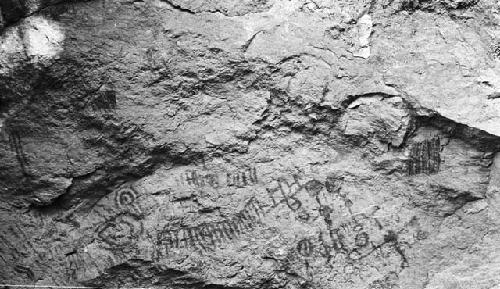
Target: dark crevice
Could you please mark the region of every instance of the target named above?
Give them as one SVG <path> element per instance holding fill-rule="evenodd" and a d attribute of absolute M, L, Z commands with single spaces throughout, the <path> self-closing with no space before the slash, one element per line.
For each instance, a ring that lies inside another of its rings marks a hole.
<path fill-rule="evenodd" d="M 475 6 L 479 3 L 479 0 L 461 0 L 449 1 L 427 0 L 406 0 L 397 3 L 398 7 L 397 12 L 404 11 L 411 13 L 418 11 L 430 12 L 443 14 L 450 13 L 454 11 L 459 11 L 469 9 Z"/>
<path fill-rule="evenodd" d="M 26 12 L 28 8 L 26 6 L 24 1 L 6 0 L 2 0 L 0 3 L 1 13 L 2 11 L 2 16 L 5 22 L 5 25 L 4 29 L 15 24 L 20 21 L 24 16 L 25 18 L 25 12 Z"/>
<path fill-rule="evenodd" d="M 63 220 L 71 223 L 71 216 L 76 213 L 75 208 L 78 212 L 89 210 L 104 197 L 111 193 L 115 187 L 125 183 L 139 179 L 152 173 L 166 162 L 176 165 L 186 165 L 203 161 L 204 154 L 200 152 L 193 152 L 189 150 L 182 153 L 174 153 L 168 148 L 161 148 L 157 147 L 151 151 L 147 160 L 143 163 L 136 167 L 125 167 L 121 164 L 112 162 L 82 176 L 74 177 L 71 186 L 67 188 L 65 193 L 57 197 L 50 203 L 46 204 L 32 205 L 32 209 L 45 214 L 55 214 L 64 211 L 71 211 L 71 214 L 65 215 Z"/>
<path fill-rule="evenodd" d="M 446 212 L 444 213 L 444 217 L 447 217 L 453 215 L 467 204 L 471 202 L 474 202 L 483 199 L 483 197 L 475 196 L 472 193 L 468 192 L 464 192 L 454 197 L 447 197 L 447 201 L 448 200 L 455 205 L 454 209 L 452 211 Z"/>
<path fill-rule="evenodd" d="M 436 112 L 432 111 L 429 115 L 421 116 L 416 116 L 416 127 L 434 127 L 440 130 L 448 137 L 462 140 L 478 149 L 478 150 L 488 152 L 495 152 L 500 151 L 500 136 L 494 135 L 478 128 L 469 126 L 455 121 L 443 116 Z"/>
<path fill-rule="evenodd" d="M 93 171 L 84 175 L 80 176 L 73 177 L 71 185 L 67 189 L 66 187 L 65 193 L 52 200 L 50 203 L 32 203 L 30 208 L 39 212 L 44 213 L 49 213 L 55 210 L 60 210 L 58 209 L 64 208 L 69 209 L 67 204 L 68 200 L 67 199 L 75 185 L 85 181 L 91 179 L 92 177 L 98 170 L 93 170 Z"/>
<path fill-rule="evenodd" d="M 180 5 L 172 3 L 172 1 L 168 0 L 161 0 L 166 3 L 172 8 L 177 11 L 194 15 L 196 14 L 195 12 L 187 8 L 185 8 Z"/>
<path fill-rule="evenodd" d="M 139 259 L 133 259 L 126 262 L 107 269 L 105 273 L 101 277 L 84 282 L 85 285 L 100 288 L 120 288 L 124 287 L 143 288 L 179 288 L 194 289 L 242 289 L 247 287 L 239 287 L 213 283 L 207 280 L 203 280 L 196 276 L 188 272 L 172 268 L 157 267 L 151 262 Z M 123 282 L 127 279 L 126 284 Z"/>
<path fill-rule="evenodd" d="M 248 49 L 253 42 L 257 35 L 263 32 L 266 32 L 263 30 L 259 30 L 259 31 L 252 35 L 245 43 L 241 48 L 241 49 L 243 52 L 247 52 Z"/>
<path fill-rule="evenodd" d="M 105 273 L 101 275 L 101 277 L 84 282 L 84 285 L 101 288 L 120 288 L 124 287 L 143 288 L 154 288 L 154 286 L 161 286 L 163 287 L 175 284 L 175 282 L 185 277 L 189 277 L 187 272 L 171 268 L 159 268 L 155 266 L 149 261 L 138 259 L 132 259 L 124 263 L 116 265 L 107 269 Z M 124 280 L 126 280 L 126 285 L 124 284 Z"/>
<path fill-rule="evenodd" d="M 74 250 L 72 251 L 71 251 L 67 253 L 63 254 L 66 256 L 70 256 L 76 254 L 77 252 L 78 251 Z"/>
<path fill-rule="evenodd" d="M 240 13 L 237 11 L 231 11 L 226 8 L 210 7 L 205 7 L 207 6 L 211 6 L 206 4 L 215 4 L 219 1 L 209 1 L 208 3 L 204 2 L 205 6 L 202 6 L 201 10 L 200 7 L 193 9 L 187 8 L 179 4 L 175 4 L 173 0 L 161 0 L 169 5 L 173 9 L 180 12 L 195 15 L 204 13 L 208 13 L 212 14 L 219 13 L 223 15 L 228 17 L 235 16 L 242 16 L 253 13 L 257 13 L 261 12 L 266 7 L 265 5 L 266 1 L 264 1 L 264 7 L 259 8 L 255 10 L 245 10 Z M 253 1 L 253 4 L 261 4 L 262 0 L 258 1 Z"/>
<path fill-rule="evenodd" d="M 381 96 L 384 98 L 389 98 L 397 96 L 398 95 L 392 95 L 382 92 L 370 92 L 370 93 L 351 95 L 347 95 L 346 99 L 341 102 L 341 106 L 344 108 L 346 108 L 350 105 L 355 101 L 360 98 L 369 97 L 374 97 Z"/>

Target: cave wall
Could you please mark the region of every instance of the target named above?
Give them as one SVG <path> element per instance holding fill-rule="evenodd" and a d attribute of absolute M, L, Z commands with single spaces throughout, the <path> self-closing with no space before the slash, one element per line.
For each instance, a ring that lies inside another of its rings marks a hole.
<path fill-rule="evenodd" d="M 279 0 L 237 1 L 181 0 L 1 0 L 0 13 L 0 283 L 73 286 L 173 288 L 428 288 L 500 288 L 500 97 L 500 4 L 492 0 L 381 0 L 377 1 Z"/>

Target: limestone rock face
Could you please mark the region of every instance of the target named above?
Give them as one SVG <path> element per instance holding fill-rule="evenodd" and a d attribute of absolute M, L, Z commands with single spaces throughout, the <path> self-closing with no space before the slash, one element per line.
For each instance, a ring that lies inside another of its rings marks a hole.
<path fill-rule="evenodd" d="M 195 0 L 1 0 L 0 13 L 0 283 L 115 288 L 209 288 L 216 289 L 283 288 L 377 288 L 434 289 L 459 288 L 491 289 L 500 287 L 500 109 L 500 2 L 491 0 L 461 0 L 427 1 L 414 0 L 346 1 L 318 0 Z"/>

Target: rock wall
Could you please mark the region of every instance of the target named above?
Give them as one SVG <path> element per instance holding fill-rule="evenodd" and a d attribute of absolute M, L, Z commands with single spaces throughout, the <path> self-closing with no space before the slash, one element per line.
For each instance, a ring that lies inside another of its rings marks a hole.
<path fill-rule="evenodd" d="M 63 286 L 238 289 L 255 288 L 427 288 L 500 288 L 500 99 L 500 3 L 492 0 L 312 0 L 88 0 L 1 0 L 0 11 L 0 283 Z"/>

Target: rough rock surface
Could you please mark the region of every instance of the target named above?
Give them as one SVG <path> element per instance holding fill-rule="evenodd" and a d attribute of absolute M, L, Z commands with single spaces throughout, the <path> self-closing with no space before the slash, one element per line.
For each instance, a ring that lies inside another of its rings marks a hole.
<path fill-rule="evenodd" d="M 0 282 L 18 284 L 120 287 L 241 289 L 248 288 L 427 288 L 500 288 L 500 149 L 500 3 L 492 0 L 219 0 L 69 0 L 0 0 Z"/>

